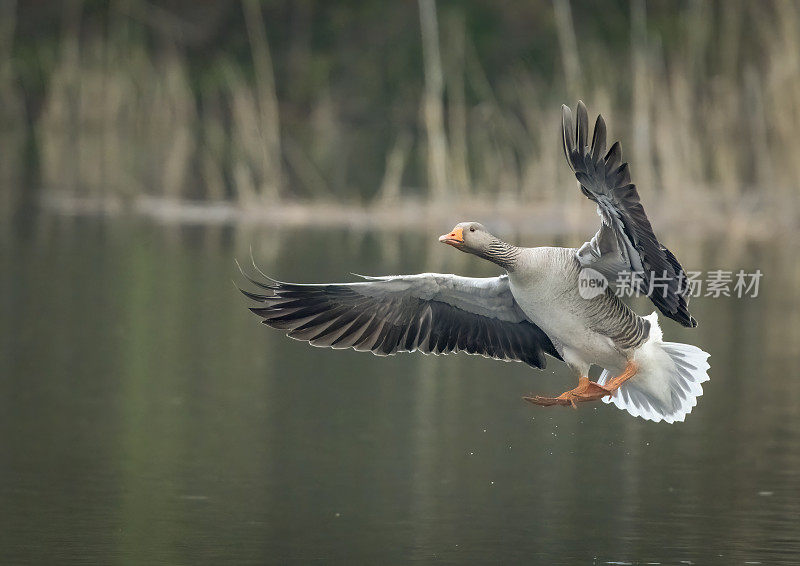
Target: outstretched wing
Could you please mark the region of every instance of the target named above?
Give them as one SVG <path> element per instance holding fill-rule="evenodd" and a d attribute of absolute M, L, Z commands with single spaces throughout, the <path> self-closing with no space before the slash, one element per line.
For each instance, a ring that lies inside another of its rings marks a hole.
<path fill-rule="evenodd" d="M 444 274 L 424 274 L 368 278 L 362 282 L 339 284 L 299 284 L 247 279 L 270 294 L 253 293 L 241 290 L 248 298 L 263 304 L 250 309 L 269 326 L 286 331 L 289 337 L 310 342 L 314 346 L 370 351 L 377 355 L 390 355 L 400 352 L 420 351 L 424 353 L 443 354 L 461 351 L 507 361 L 521 361 L 538 368 L 546 367 L 545 354 L 561 359 L 548 336 L 525 316 L 514 299 L 506 276 L 491 278 L 470 278 Z"/>
<path fill-rule="evenodd" d="M 583 193 L 596 204 L 602 222 L 600 230 L 577 251 L 577 258 L 583 266 L 592 267 L 614 282 L 621 272 L 639 273 L 639 291 L 647 295 L 663 314 L 686 326 L 693 327 L 698 324 L 688 311 L 688 298 L 686 276 L 682 267 L 673 254 L 658 241 L 642 206 L 636 187 L 631 181 L 627 162 L 623 162 L 619 142 L 615 142 L 606 154 L 606 126 L 602 116 L 598 115 L 590 146 L 588 139 L 588 115 L 585 105 L 579 101 L 577 108 L 577 122 L 574 128 L 571 111 L 567 106 L 562 106 L 562 130 L 564 151 L 568 162 L 575 174 Z"/>

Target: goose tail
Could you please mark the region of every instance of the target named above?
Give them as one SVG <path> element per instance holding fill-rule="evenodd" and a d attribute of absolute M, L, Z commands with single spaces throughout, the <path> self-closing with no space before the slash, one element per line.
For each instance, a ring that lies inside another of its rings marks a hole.
<path fill-rule="evenodd" d="M 634 416 L 657 422 L 663 421 L 669 423 L 682 422 L 697 404 L 697 398 L 703 394 L 702 383 L 709 380 L 708 371 L 708 353 L 693 345 L 662 341 L 662 333 L 658 324 L 657 316 L 655 312 L 645 318 L 651 323 L 650 335 L 647 341 L 634 352 L 633 360 L 638 369 L 636 375 L 625 382 L 611 395 L 603 398 L 604 402 L 611 403 Z M 613 377 L 608 370 L 604 370 L 597 382 L 602 385 Z"/>

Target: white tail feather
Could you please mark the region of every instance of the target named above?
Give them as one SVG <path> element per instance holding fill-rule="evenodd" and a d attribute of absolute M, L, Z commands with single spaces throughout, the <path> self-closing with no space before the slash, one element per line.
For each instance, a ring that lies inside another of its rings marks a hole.
<path fill-rule="evenodd" d="M 707 361 L 709 354 L 695 346 L 680 343 L 662 342 L 662 334 L 655 312 L 645 318 L 651 323 L 650 335 L 647 341 L 634 352 L 633 360 L 638 367 L 636 375 L 627 381 L 611 396 L 602 398 L 604 402 L 611 403 L 637 417 L 656 422 L 664 421 L 670 423 L 683 421 L 697 403 L 697 399 L 703 392 L 701 384 L 709 379 L 707 372 L 710 366 Z M 604 370 L 598 380 L 601 385 L 613 377 L 608 370 Z"/>

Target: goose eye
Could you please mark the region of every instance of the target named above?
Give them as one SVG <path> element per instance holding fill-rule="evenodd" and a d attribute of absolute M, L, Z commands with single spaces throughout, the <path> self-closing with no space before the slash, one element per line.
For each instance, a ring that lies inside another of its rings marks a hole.
<path fill-rule="evenodd" d="M 475 227 L 470 227 L 469 230 L 471 232 L 475 232 Z"/>

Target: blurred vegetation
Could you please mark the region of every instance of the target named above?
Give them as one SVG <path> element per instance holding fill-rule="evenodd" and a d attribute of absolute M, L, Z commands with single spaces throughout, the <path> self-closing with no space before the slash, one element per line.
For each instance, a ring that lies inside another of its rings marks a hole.
<path fill-rule="evenodd" d="M 575 202 L 569 172 L 562 159 L 559 136 L 560 104 L 585 100 L 591 113 L 602 112 L 632 165 L 634 181 L 663 198 L 712 200 L 716 203 L 797 210 L 800 163 L 800 4 L 787 0 L 667 1 L 622 0 L 599 3 L 584 0 L 367 2 L 273 1 L 212 2 L 119 0 L 113 1 L 17 2 L 0 2 L 0 204 L 5 211 L 48 194 L 125 206 L 143 197 L 224 202 L 255 209 L 293 202 L 389 205 L 402 201 L 453 198 L 514 204 Z"/>

